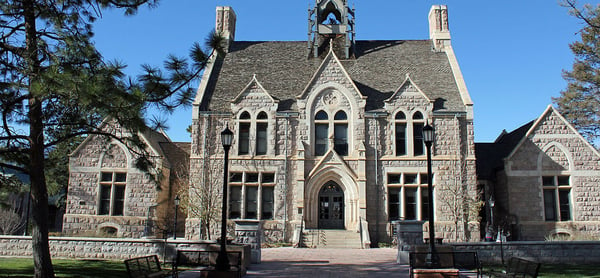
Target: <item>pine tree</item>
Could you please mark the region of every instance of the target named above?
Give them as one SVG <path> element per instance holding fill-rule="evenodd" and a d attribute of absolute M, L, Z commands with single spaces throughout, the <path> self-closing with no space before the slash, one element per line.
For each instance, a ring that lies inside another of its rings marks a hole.
<path fill-rule="evenodd" d="M 561 92 L 561 96 L 553 99 L 559 110 L 588 140 L 594 141 L 600 137 L 600 5 L 596 6 L 586 5 L 581 9 L 578 9 L 575 1 L 564 1 L 564 5 L 570 8 L 571 15 L 572 14 L 586 23 L 585 27 L 579 32 L 581 36 L 581 41 L 577 41 L 570 44 L 570 48 L 576 57 L 571 70 L 563 72 L 563 77 L 568 83 L 567 88 Z"/>
<path fill-rule="evenodd" d="M 181 105 L 190 105 L 194 91 L 190 82 L 198 77 L 209 59 L 197 43 L 192 48 L 189 59 L 172 56 L 168 57 L 163 69 L 144 65 L 144 72 L 137 78 L 128 78 L 122 72 L 124 65 L 104 60 L 91 41 L 93 24 L 103 9 L 122 9 L 126 15 L 132 15 L 143 6 L 154 7 L 158 0 L 81 0 L 59 1 L 24 0 L 5 0 L 0 3 L 0 166 L 20 171 L 29 175 L 31 180 L 32 222 L 32 242 L 35 277 L 54 277 L 48 242 L 48 190 L 46 174 L 48 153 L 75 138 L 92 134 L 98 134 L 129 142 L 125 145 L 141 150 L 139 138 L 119 138 L 96 128 L 103 119 L 111 118 L 135 134 L 147 127 L 145 117 L 150 106 L 169 112 Z M 221 38 L 213 33 L 208 40 L 212 49 L 220 50 Z M 151 168 L 151 159 L 142 159 L 136 165 L 141 168 Z"/>

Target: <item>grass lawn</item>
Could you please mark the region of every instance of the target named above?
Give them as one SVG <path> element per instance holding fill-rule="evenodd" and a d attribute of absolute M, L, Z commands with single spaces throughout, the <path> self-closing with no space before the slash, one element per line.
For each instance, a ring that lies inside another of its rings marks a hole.
<path fill-rule="evenodd" d="M 58 259 L 52 259 L 56 276 L 57 277 L 128 277 L 126 269 L 123 261 L 88 260 Z M 8 258 L 0 257 L 0 278 L 9 277 L 33 277 L 33 262 L 32 258 Z"/>
<path fill-rule="evenodd" d="M 560 278 L 591 277 L 600 278 L 600 265 L 567 265 L 555 264 L 551 265 L 547 264 L 542 264 L 540 270 L 538 277 L 543 278 Z M 498 271 L 504 268 L 501 266 L 491 266 L 489 267 L 484 267 L 484 273 L 491 269 Z"/>

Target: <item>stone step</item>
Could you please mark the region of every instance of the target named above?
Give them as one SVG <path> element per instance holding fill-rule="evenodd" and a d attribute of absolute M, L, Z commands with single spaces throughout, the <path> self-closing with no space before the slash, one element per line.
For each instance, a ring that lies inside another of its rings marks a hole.
<path fill-rule="evenodd" d="M 304 245 L 308 247 L 315 248 L 354 248 L 358 249 L 362 248 L 360 238 L 360 234 L 354 231 L 340 230 L 324 230 L 310 229 L 304 231 Z"/>

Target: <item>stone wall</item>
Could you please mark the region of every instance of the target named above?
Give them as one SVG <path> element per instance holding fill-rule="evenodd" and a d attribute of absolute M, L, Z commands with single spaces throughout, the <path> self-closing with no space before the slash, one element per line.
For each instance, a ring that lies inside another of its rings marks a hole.
<path fill-rule="evenodd" d="M 559 242 L 531 241 L 516 241 L 512 242 L 505 242 L 501 244 L 494 242 L 464 243 L 451 243 L 455 251 L 473 251 L 477 252 L 480 260 L 484 265 L 497 264 L 501 264 L 503 256 L 505 263 L 511 257 L 519 257 L 539 262 L 543 264 L 596 264 L 600 263 L 600 242 L 596 241 L 567 241 Z"/>
<path fill-rule="evenodd" d="M 133 239 L 99 238 L 59 237 L 50 237 L 50 252 L 53 258 L 101 259 L 114 260 L 122 260 L 136 257 L 157 254 L 161 259 L 173 257 L 175 250 L 185 248 L 192 248 L 200 250 L 206 249 L 210 245 L 215 243 L 211 241 L 197 241 L 150 239 Z M 16 257 L 23 256 L 28 257 L 32 256 L 31 237 L 27 236 L 0 236 L 0 256 L 5 256 Z"/>

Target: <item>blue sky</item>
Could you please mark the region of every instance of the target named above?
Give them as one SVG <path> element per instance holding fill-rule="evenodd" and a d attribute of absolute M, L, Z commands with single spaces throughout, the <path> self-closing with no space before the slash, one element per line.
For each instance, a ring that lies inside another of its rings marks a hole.
<path fill-rule="evenodd" d="M 449 0 L 443 1 L 417 0 L 349 0 L 356 9 L 356 34 L 358 40 L 395 39 L 429 39 L 427 15 L 432 4 L 444 4 L 448 6 L 452 44 L 470 94 L 474 102 L 476 143 L 492 141 L 505 129 L 510 131 L 538 117 L 567 84 L 561 77 L 563 69 L 570 69 L 574 59 L 568 44 L 579 39 L 578 31 L 585 25 L 568 13 L 568 9 L 560 6 L 558 0 L 509 0 L 501 1 Z M 141 64 L 160 65 L 168 54 L 185 56 L 194 42 L 204 42 L 207 35 L 215 26 L 215 6 L 232 6 L 237 15 L 236 41 L 272 40 L 287 41 L 303 41 L 307 39 L 307 8 L 315 4 L 313 0 L 163 0 L 159 7 L 152 9 L 144 8 L 134 17 L 124 17 L 120 11 L 105 11 L 95 27 L 95 43 L 106 58 L 119 60 L 128 65 L 126 73 L 135 75 L 141 72 Z M 174 114 L 167 116 L 169 128 L 167 132 L 173 141 L 190 141 L 189 135 L 185 130 L 191 123 L 191 108 L 180 108 Z M 600 1 L 589 0 L 585 2 L 597 5 Z"/>

